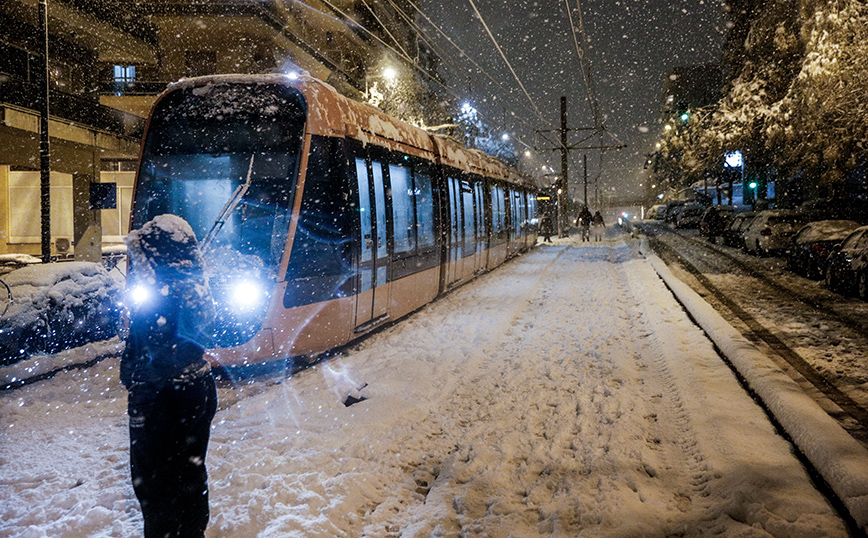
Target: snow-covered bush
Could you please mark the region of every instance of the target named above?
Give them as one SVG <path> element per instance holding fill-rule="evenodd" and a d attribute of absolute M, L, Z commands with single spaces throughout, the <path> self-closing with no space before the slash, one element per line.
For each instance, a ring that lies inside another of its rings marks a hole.
<path fill-rule="evenodd" d="M 10 364 L 37 353 L 51 353 L 115 336 L 119 313 L 118 303 L 124 287 L 123 276 L 110 274 L 101 264 L 82 262 L 31 265 L 3 275 L 3 280 L 11 289 L 13 300 L 6 313 L 0 320 L 0 364 Z"/>

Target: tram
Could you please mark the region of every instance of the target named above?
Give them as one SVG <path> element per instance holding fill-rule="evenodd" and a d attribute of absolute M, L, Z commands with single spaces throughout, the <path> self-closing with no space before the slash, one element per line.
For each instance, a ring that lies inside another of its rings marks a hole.
<path fill-rule="evenodd" d="M 536 186 L 499 161 L 397 120 L 372 107 L 341 96 L 331 86 L 312 78 L 275 75 L 224 75 L 186 79 L 169 86 L 155 101 L 146 128 L 133 196 L 131 227 L 138 228 L 157 215 L 168 213 L 182 217 L 193 227 L 205 257 L 218 314 L 215 347 L 208 352 L 224 367 L 253 365 L 298 356 L 313 356 L 342 345 L 422 307 L 440 295 L 532 247 L 537 242 Z"/>

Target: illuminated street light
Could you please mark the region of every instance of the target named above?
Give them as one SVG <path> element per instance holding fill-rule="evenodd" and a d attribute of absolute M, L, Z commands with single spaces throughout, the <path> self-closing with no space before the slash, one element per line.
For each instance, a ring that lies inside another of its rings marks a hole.
<path fill-rule="evenodd" d="M 503 141 L 507 141 L 509 140 L 509 136 L 508 133 L 503 133 L 501 137 Z"/>
<path fill-rule="evenodd" d="M 394 81 L 397 77 L 397 73 L 395 69 L 391 67 L 388 67 L 383 70 L 383 77 L 390 81 Z"/>
<path fill-rule="evenodd" d="M 531 152 L 530 150 L 526 150 L 525 153 L 525 157 L 531 157 Z"/>

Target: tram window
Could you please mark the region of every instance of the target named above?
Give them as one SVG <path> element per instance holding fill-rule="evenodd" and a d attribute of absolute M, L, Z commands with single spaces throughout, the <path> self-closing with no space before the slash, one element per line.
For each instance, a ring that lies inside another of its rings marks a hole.
<path fill-rule="evenodd" d="M 207 91 L 181 90 L 166 96 L 154 111 L 144 146 L 133 214 L 133 227 L 138 228 L 155 216 L 164 213 L 172 213 L 188 221 L 199 239 L 203 239 L 212 230 L 220 230 L 211 235 L 208 259 L 218 273 L 256 271 L 266 278 L 274 278 L 283 252 L 296 180 L 304 121 L 303 106 L 295 90 L 269 85 L 216 85 Z M 246 194 L 229 214 L 221 214 L 222 210 L 249 177 L 250 181 Z M 222 219 L 222 227 L 216 229 L 215 224 Z"/>
<path fill-rule="evenodd" d="M 434 203 L 433 188 L 430 174 L 417 169 L 414 175 L 414 189 L 416 205 L 418 244 L 419 249 L 423 249 L 435 246 L 436 240 L 436 236 L 434 228 L 434 220 L 435 210 Z"/>
<path fill-rule="evenodd" d="M 469 182 L 463 181 L 461 184 L 461 196 L 463 201 L 464 223 L 464 256 L 476 253 L 476 238 L 477 234 L 474 216 L 474 208 L 473 191 Z"/>
<path fill-rule="evenodd" d="M 413 208 L 413 198 L 414 190 L 410 182 L 408 170 L 400 166 L 389 164 L 389 175 L 391 187 L 394 233 L 394 250 L 396 254 L 411 252 L 415 250 L 414 224 L 415 220 Z"/>
<path fill-rule="evenodd" d="M 493 231 L 495 234 L 505 230 L 505 223 L 504 221 L 505 217 L 504 194 L 503 188 L 495 185 L 492 189 L 492 203 Z"/>
<path fill-rule="evenodd" d="M 352 284 L 351 250 L 349 236 L 350 199 L 345 176 L 342 172 L 340 151 L 341 143 L 340 139 L 313 136 L 302 202 L 286 275 L 287 287 L 284 304 L 287 308 L 326 300 L 343 296 L 348 293 Z"/>

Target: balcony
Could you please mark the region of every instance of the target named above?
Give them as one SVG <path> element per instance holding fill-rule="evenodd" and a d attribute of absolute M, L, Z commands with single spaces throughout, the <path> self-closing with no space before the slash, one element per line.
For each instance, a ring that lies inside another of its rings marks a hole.
<path fill-rule="evenodd" d="M 52 90 L 50 94 L 50 112 L 52 116 L 80 124 L 100 131 L 131 138 L 141 138 L 144 132 L 145 120 L 132 114 L 98 104 L 92 100 L 58 91 Z M 36 111 L 40 110 L 40 87 L 36 84 L 30 83 L 0 72 L 0 102 L 22 108 Z"/>

